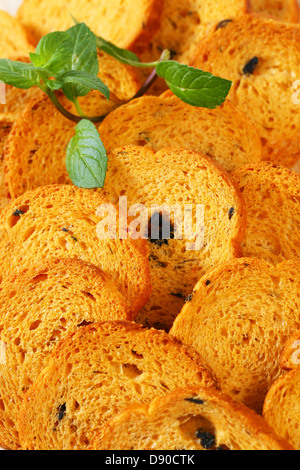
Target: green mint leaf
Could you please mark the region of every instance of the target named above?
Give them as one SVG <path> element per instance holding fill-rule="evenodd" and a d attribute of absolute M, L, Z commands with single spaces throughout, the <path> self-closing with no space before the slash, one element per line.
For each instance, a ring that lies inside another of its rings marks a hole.
<path fill-rule="evenodd" d="M 98 48 L 107 54 L 113 57 L 118 60 L 118 61 L 127 65 L 131 65 L 137 67 L 143 66 L 138 57 L 134 53 L 129 51 L 125 49 L 122 49 L 107 41 L 101 37 L 97 36 L 96 40 Z"/>
<path fill-rule="evenodd" d="M 95 76 L 83 71 L 73 70 L 67 72 L 62 75 L 55 81 L 51 80 L 46 83 L 53 90 L 62 89 L 69 100 L 73 101 L 74 97 L 84 96 L 88 94 L 92 89 L 100 91 L 109 101 L 110 93 L 108 88 L 102 81 L 99 77 Z"/>
<path fill-rule="evenodd" d="M 13 86 L 17 88 L 28 89 L 35 85 L 39 85 L 40 78 L 39 74 L 32 64 L 29 64 L 17 61 L 13 61 L 6 59 L 0 59 L 0 80 L 8 85 Z"/>
<path fill-rule="evenodd" d="M 76 127 L 76 133 L 69 143 L 67 150 L 66 161 L 66 165 L 68 173 L 73 183 L 78 187 L 91 189 L 96 188 L 103 188 L 105 181 L 107 169 L 107 153 L 102 143 L 98 132 L 94 125 L 89 120 L 82 120 Z"/>
<path fill-rule="evenodd" d="M 207 72 L 185 65 L 180 64 L 174 61 L 166 61 L 159 63 L 156 67 L 157 75 L 164 79 L 173 93 L 183 101 L 193 106 L 208 108 L 213 109 L 221 105 L 225 100 L 229 93 L 232 83 L 232 82 L 213 75 Z"/>
<path fill-rule="evenodd" d="M 71 69 L 73 48 L 73 40 L 67 32 L 54 32 L 48 34 L 41 39 L 36 49 L 35 53 L 30 53 L 30 58 L 33 64 L 37 67 L 45 68 L 52 72 L 54 76 L 64 73 L 66 71 Z"/>
<path fill-rule="evenodd" d="M 99 71 L 99 66 L 97 52 L 97 46 L 96 37 L 94 33 L 83 23 L 79 23 L 66 31 L 71 38 L 73 45 L 73 50 L 70 70 L 76 70 L 85 71 L 93 75 L 97 76 Z"/>

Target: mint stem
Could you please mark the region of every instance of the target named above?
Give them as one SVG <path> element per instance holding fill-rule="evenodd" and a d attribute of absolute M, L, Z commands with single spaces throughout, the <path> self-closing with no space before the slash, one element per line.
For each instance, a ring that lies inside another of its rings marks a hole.
<path fill-rule="evenodd" d="M 128 101 L 131 101 L 144 95 L 151 87 L 158 77 L 157 72 L 156 74 L 156 69 L 154 69 L 149 76 L 146 81 L 141 88 L 131 100 Z"/>

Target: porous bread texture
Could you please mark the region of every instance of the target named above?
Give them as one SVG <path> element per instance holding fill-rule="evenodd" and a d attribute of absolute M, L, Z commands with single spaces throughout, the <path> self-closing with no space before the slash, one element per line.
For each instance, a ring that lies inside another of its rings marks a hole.
<path fill-rule="evenodd" d="M 293 98 L 295 91 L 293 87 L 300 74 L 300 52 L 299 48 L 300 34 L 300 29 L 298 25 L 283 23 L 253 15 L 245 15 L 230 22 L 224 27 L 211 32 L 207 38 L 199 44 L 192 63 L 194 67 L 201 68 L 216 75 L 232 80 L 233 84 L 228 97 L 236 107 L 240 107 L 255 124 L 260 135 L 263 147 L 263 159 L 282 164 L 288 167 L 293 167 L 300 157 L 299 132 L 300 132 L 299 105 Z M 288 49 L 288 58 L 286 53 Z"/>
<path fill-rule="evenodd" d="M 226 172 L 209 158 L 199 153 L 183 149 L 169 148 L 157 151 L 143 147 L 128 146 L 116 149 L 108 155 L 109 164 L 104 189 L 105 195 L 114 203 L 118 203 L 120 196 L 127 197 L 128 210 L 132 208 L 131 219 L 136 219 L 140 223 L 137 227 L 138 236 L 149 239 L 151 276 L 152 282 L 152 296 L 138 316 L 138 321 L 143 324 L 168 330 L 201 276 L 210 268 L 221 262 L 225 262 L 242 255 L 240 244 L 243 239 L 246 220 L 244 204 L 241 194 Z M 158 223 L 153 216 L 161 213 L 165 222 L 170 228 L 170 236 L 161 236 L 158 241 L 151 231 L 151 220 L 154 229 L 156 223 L 163 229 L 162 221 Z M 184 224 L 188 219 L 188 210 L 193 224 L 193 233 L 197 230 L 198 246 L 195 233 L 190 234 Z M 140 207 L 133 208 L 141 203 L 146 211 L 146 222 L 148 216 L 149 226 L 143 227 L 138 218 L 145 216 Z"/>
<path fill-rule="evenodd" d="M 264 405 L 263 416 L 269 424 L 280 436 L 289 441 L 296 450 L 300 450 L 300 430 L 299 426 L 300 414 L 300 367 L 299 367 L 282 376 L 273 384 L 268 393 Z"/>
<path fill-rule="evenodd" d="M 247 226 L 245 235 L 242 245 L 244 256 L 264 259 L 276 265 L 285 260 L 300 258 L 300 242 L 299 238 L 300 228 L 300 175 L 282 166 L 267 162 L 262 162 L 257 164 L 247 166 L 232 173 L 231 176 L 242 192 L 247 211 Z"/>
<path fill-rule="evenodd" d="M 4 58 L 8 59 L 13 55 L 28 55 L 29 52 L 33 52 L 34 50 L 33 46 L 30 44 L 25 30 L 18 20 L 4 11 L 0 9 L 0 29 L 1 33 L 0 52 L 0 58 Z"/>
<path fill-rule="evenodd" d="M 280 367 L 284 370 L 291 370 L 299 367 L 300 363 L 300 330 L 294 334 L 290 337 L 286 344 L 285 348 L 281 357 Z"/>
<path fill-rule="evenodd" d="M 4 180 L 6 193 L 12 198 L 16 198 L 25 192 L 43 185 L 71 183 L 65 166 L 66 150 L 70 139 L 74 136 L 76 123 L 67 119 L 56 109 L 47 96 L 43 96 L 30 103 L 16 121 L 7 144 L 4 167 L 5 175 Z M 107 55 L 99 53 L 99 75 L 112 92 L 109 102 L 99 91 L 92 91 L 85 97 L 78 99 L 84 113 L 88 116 L 97 116 L 106 115 L 121 104 L 123 100 L 128 100 L 138 91 L 140 84 L 135 71 L 131 68 L 123 65 Z M 59 99 L 66 109 L 77 115 L 76 107 L 66 99 L 62 94 L 58 94 Z"/>
<path fill-rule="evenodd" d="M 151 292 L 151 284 L 148 257 L 148 249 L 147 242 L 143 240 L 121 240 L 108 237 L 104 239 L 99 238 L 97 225 L 102 221 L 104 216 L 97 210 L 109 202 L 102 193 L 69 185 L 54 185 L 38 188 L 25 194 L 12 202 L 0 213 L 0 279 L 6 278 L 11 275 L 30 265 L 37 260 L 44 260 L 50 258 L 75 258 L 92 263 L 103 270 L 110 279 L 114 281 L 125 298 L 128 309 L 134 318 L 147 301 Z M 116 216 L 118 222 L 118 210 Z"/>
<path fill-rule="evenodd" d="M 260 14 L 264 16 L 271 17 L 278 21 L 285 22 L 299 23 L 299 7 L 298 0 L 248 0 L 247 11 L 251 13 L 254 12 Z"/>
<path fill-rule="evenodd" d="M 262 150 L 259 136 L 255 128 L 242 112 L 237 110 L 228 100 L 221 106 L 213 110 L 191 106 L 183 102 L 169 91 L 159 97 L 142 97 L 122 106 L 110 113 L 100 125 L 99 130 L 104 145 L 109 152 L 122 145 L 140 145 L 158 150 L 168 147 L 186 148 L 206 155 L 216 161 L 228 171 L 234 170 L 249 163 L 260 161 Z"/>
<path fill-rule="evenodd" d="M 37 43 L 40 38 L 49 32 L 61 30 L 65 30 L 74 25 L 74 17 L 79 22 L 83 22 L 87 24 L 96 35 L 98 35 L 120 47 L 139 52 L 145 48 L 159 26 L 162 11 L 161 0 L 140 0 L 136 2 L 129 0 L 87 0 L 51 0 L 51 2 L 44 0 L 24 0 L 18 11 L 17 17 Z"/>
<path fill-rule="evenodd" d="M 214 382 L 209 372 L 204 368 L 200 358 L 193 350 L 185 347 L 173 340 L 163 331 L 143 329 L 140 325 L 122 322 L 107 322 L 82 328 L 76 333 L 63 340 L 53 353 L 48 365 L 25 396 L 20 415 L 20 434 L 23 449 L 48 450 L 81 450 L 90 448 L 93 439 L 103 424 L 126 406 L 135 403 L 150 403 L 156 396 L 164 394 L 171 390 L 189 385 L 214 387 Z"/>
<path fill-rule="evenodd" d="M 228 0 L 164 0 L 163 5 L 162 19 L 159 28 L 148 47 L 142 55 L 143 62 L 159 58 L 163 50 L 167 49 L 172 52 L 173 58 L 181 62 L 188 63 L 192 55 L 194 46 L 199 40 L 205 36 L 211 25 L 218 22 L 246 12 L 246 0 L 235 0 L 228 2 Z"/>
<path fill-rule="evenodd" d="M 9 203 L 9 199 L 5 190 L 4 183 L 4 148 L 9 134 L 11 130 L 13 124 L 11 119 L 0 119 L 0 211 Z"/>
<path fill-rule="evenodd" d="M 5 104 L 0 104 L 0 122 L 6 119 L 10 119 L 13 123 L 19 116 L 24 110 L 29 103 L 36 98 L 41 97 L 44 93 L 37 87 L 33 87 L 27 90 L 14 87 L 9 85 L 5 85 Z M 15 61 L 27 63 L 31 62 L 27 56 L 12 56 L 8 59 Z"/>
<path fill-rule="evenodd" d="M 222 391 L 260 413 L 267 393 L 271 385 L 281 374 L 280 360 L 287 338 L 300 328 L 300 307 L 299 303 L 300 283 L 299 271 L 300 261 L 294 260 L 283 262 L 276 267 L 262 260 L 251 258 L 242 258 L 217 267 L 206 274 L 196 286 L 192 300 L 185 305 L 175 321 L 170 333 L 175 338 L 192 347 L 203 356 L 216 375 Z"/>
<path fill-rule="evenodd" d="M 49 356 L 56 345 L 70 333 L 76 331 L 81 327 L 90 323 L 112 320 L 131 320 L 132 316 L 127 313 L 127 306 L 124 298 L 115 285 L 100 269 L 88 263 L 74 259 L 57 259 L 41 263 L 36 266 L 28 268 L 18 274 L 13 275 L 0 285 L 0 341 L 5 344 L 5 363 L 0 365 L 0 446 L 16 450 L 20 448 L 20 443 L 18 433 L 18 419 L 23 397 L 43 369 L 48 363 Z"/>
<path fill-rule="evenodd" d="M 150 405 L 133 405 L 117 415 L 102 428 L 93 443 L 94 450 L 176 450 L 180 449 L 193 450 L 293 450 L 288 442 L 278 437 L 262 418 L 245 406 L 234 401 L 226 395 L 216 390 L 199 387 L 189 387 L 171 392 L 164 396 L 155 398 Z"/>

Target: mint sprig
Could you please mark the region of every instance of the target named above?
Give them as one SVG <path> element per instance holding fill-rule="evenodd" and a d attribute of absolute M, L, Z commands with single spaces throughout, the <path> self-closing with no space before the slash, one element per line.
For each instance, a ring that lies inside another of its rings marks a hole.
<path fill-rule="evenodd" d="M 104 185 L 107 169 L 107 154 L 96 128 L 89 120 L 83 120 L 77 124 L 75 131 L 75 135 L 71 140 L 67 148 L 66 159 L 66 167 L 69 175 L 73 183 L 77 186 L 83 188 L 102 188 Z"/>
<path fill-rule="evenodd" d="M 121 63 L 138 68 L 153 68 L 152 72 L 140 90 L 132 99 L 143 96 L 158 76 L 164 79 L 174 94 L 183 101 L 193 106 L 203 107 L 211 109 L 221 105 L 225 100 L 231 88 L 231 82 L 201 70 L 184 65 L 170 59 L 170 52 L 165 50 L 157 61 L 144 63 L 132 52 L 118 47 L 106 40 L 97 36 L 83 23 L 79 23 L 73 18 L 76 24 L 66 31 L 49 33 L 41 39 L 34 53 L 30 53 L 31 63 L 26 63 L 4 59 L 0 59 L 0 81 L 12 86 L 28 89 L 36 85 L 47 94 L 55 107 L 67 118 L 78 123 L 75 130 L 75 135 L 70 142 L 67 149 L 66 166 L 71 179 L 76 186 L 87 188 L 103 187 L 107 168 L 107 155 L 97 130 L 92 123 L 102 121 L 106 116 L 85 116 L 79 105 L 78 98 L 86 95 L 92 90 L 98 90 L 108 101 L 110 97 L 110 92 L 108 88 L 99 77 L 98 48 Z M 78 115 L 73 114 L 61 104 L 56 94 L 58 90 L 62 91 L 66 98 L 75 105 Z"/>

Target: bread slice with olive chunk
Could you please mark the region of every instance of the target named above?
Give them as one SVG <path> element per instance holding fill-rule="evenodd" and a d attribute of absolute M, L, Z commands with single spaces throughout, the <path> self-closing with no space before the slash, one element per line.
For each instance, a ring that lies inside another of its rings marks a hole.
<path fill-rule="evenodd" d="M 228 394 L 234 399 L 261 413 L 265 397 L 272 384 L 281 374 L 280 359 L 288 337 L 300 328 L 300 302 L 299 298 L 300 282 L 300 260 L 285 261 L 275 267 L 266 261 L 253 258 L 242 258 L 219 266 L 207 273 L 195 287 L 193 297 L 189 303 L 185 305 L 175 321 L 170 333 L 175 338 L 192 347 L 204 357 L 216 375 L 222 391 Z"/>
<path fill-rule="evenodd" d="M 192 293 L 195 285 L 204 273 L 217 264 L 228 261 L 242 255 L 240 245 L 243 239 L 246 222 L 244 203 L 241 194 L 226 172 L 208 157 L 192 150 L 169 148 L 157 151 L 139 146 L 128 146 L 115 149 L 108 157 L 109 165 L 104 190 L 108 199 L 115 203 L 119 202 L 119 197 L 125 197 L 130 219 L 129 233 L 134 232 L 132 236 L 147 239 L 150 251 L 150 265 L 152 284 L 152 296 L 138 316 L 138 321 L 143 324 L 168 330 L 179 312 Z"/>
<path fill-rule="evenodd" d="M 179 389 L 164 396 L 155 398 L 150 405 L 136 405 L 124 410 L 123 412 L 116 416 L 101 429 L 93 444 L 95 450 L 220 450 L 224 451 L 229 450 L 293 450 L 288 442 L 276 435 L 263 419 L 245 406 L 234 401 L 229 397 L 215 390 L 202 387 L 191 387 L 184 389 Z"/>
<path fill-rule="evenodd" d="M 169 337 L 167 333 L 155 330 L 147 330 L 136 324 L 123 322 L 107 322 L 83 327 L 63 340 L 53 353 L 48 365 L 25 396 L 20 415 L 20 435 L 23 448 L 35 450 L 84 450 L 89 449 L 96 434 L 105 423 L 126 406 L 136 403 L 150 403 L 155 397 L 188 385 L 214 387 L 214 382 L 210 374 L 204 367 L 199 356 L 192 350 L 181 345 Z"/>
<path fill-rule="evenodd" d="M 280 22 L 249 14 L 234 19 L 227 23 L 225 27 L 213 30 L 203 41 L 199 43 L 192 64 L 195 67 L 203 69 L 214 74 L 233 81 L 229 97 L 233 104 L 243 110 L 256 126 L 263 144 L 263 159 L 279 163 L 292 168 L 300 157 L 299 131 L 300 133 L 299 103 L 297 92 L 297 81 L 300 75 L 300 29 L 298 25 Z M 287 49 L 289 52 L 288 61 L 286 53 Z"/>
<path fill-rule="evenodd" d="M 19 20 L 24 26 L 30 35 L 37 43 L 40 38 L 50 32 L 65 30 L 74 25 L 74 17 L 79 22 L 85 22 L 92 30 L 96 34 L 122 48 L 129 48 L 137 52 L 143 50 L 147 45 L 159 26 L 162 9 L 161 0 L 144 0 L 134 3 L 130 0 L 88 0 L 51 0 L 50 4 L 47 0 L 24 0 L 18 12 L 17 16 Z M 40 20 L 42 13 L 43 21 Z"/>
<path fill-rule="evenodd" d="M 231 174 L 231 178 L 235 181 L 243 195 L 247 211 L 247 226 L 245 235 L 242 245 L 244 256 L 264 259 L 276 265 L 285 260 L 300 258 L 300 244 L 299 240 L 300 226 L 300 175 L 283 166 L 267 162 L 262 162 L 241 168 Z"/>
<path fill-rule="evenodd" d="M 235 170 L 252 162 L 257 162 L 261 160 L 261 145 L 258 133 L 253 125 L 242 112 L 236 109 L 228 100 L 221 106 L 213 110 L 205 108 L 194 107 L 184 103 L 169 91 L 159 97 L 149 96 L 140 98 L 120 107 L 108 115 L 98 129 L 107 151 L 111 151 L 120 146 L 127 145 L 140 145 L 158 150 L 169 147 L 185 148 L 190 150 L 197 151 L 210 157 L 221 165 L 227 171 Z"/>
<path fill-rule="evenodd" d="M 0 214 L 0 278 L 5 278 L 40 260 L 71 257 L 87 261 L 101 269 L 116 285 L 125 298 L 128 310 L 134 318 L 147 301 L 151 291 L 151 284 L 148 257 L 148 246 L 145 240 L 125 240 L 113 239 L 110 233 L 99 236 L 98 225 L 103 219 L 101 208 L 106 207 L 109 202 L 102 193 L 69 185 L 54 185 L 39 188 L 27 193 L 10 203 Z M 113 211 L 118 222 L 118 211 L 110 205 Z"/>
<path fill-rule="evenodd" d="M 48 362 L 49 356 L 57 344 L 70 333 L 87 324 L 96 322 L 112 320 L 131 320 L 131 316 L 128 312 L 126 301 L 113 282 L 98 268 L 88 263 L 75 259 L 66 259 L 44 261 L 35 266 L 24 269 L 21 273 L 13 275 L 1 284 L 0 293 L 0 340 L 5 346 L 5 361 L 0 363 L 0 446 L 12 449 L 20 449 L 20 443 L 18 435 L 18 418 L 23 397 Z"/>

